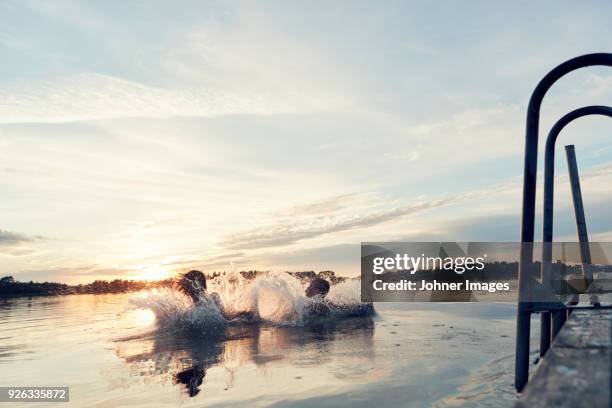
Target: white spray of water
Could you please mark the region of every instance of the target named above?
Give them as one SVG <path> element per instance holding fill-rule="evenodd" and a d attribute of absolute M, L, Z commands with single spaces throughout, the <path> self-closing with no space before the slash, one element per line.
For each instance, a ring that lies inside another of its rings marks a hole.
<path fill-rule="evenodd" d="M 237 273 L 230 274 L 218 277 L 211 282 L 211 291 L 217 292 L 225 310 L 226 316 L 234 316 L 245 312 L 253 314 L 257 318 L 266 321 L 279 324 L 299 324 L 302 320 L 304 304 L 304 285 L 297 279 L 285 273 L 271 273 L 258 276 L 253 279 L 248 279 Z"/>
<path fill-rule="evenodd" d="M 155 315 L 159 325 L 166 328 L 174 328 L 179 330 L 186 329 L 202 329 L 203 331 L 212 333 L 225 325 L 226 320 L 215 302 L 209 299 L 204 299 L 195 306 L 191 300 L 181 293 L 171 289 L 163 288 L 142 293 L 135 297 L 130 299 L 130 303 L 133 307 L 151 310 Z"/>
<path fill-rule="evenodd" d="M 339 318 L 347 316 L 370 314 L 373 310 L 370 304 L 360 303 L 360 284 L 358 280 L 349 280 L 332 286 L 325 300 L 319 297 L 308 298 L 304 295 L 306 284 L 286 273 L 270 273 L 259 275 L 254 278 L 246 278 L 238 273 L 228 273 L 209 280 L 207 284 L 209 294 L 194 306 L 192 301 L 181 293 L 170 289 L 166 289 L 149 292 L 130 301 L 133 307 L 152 309 L 160 324 L 204 329 L 210 331 L 222 325 L 239 321 L 246 315 L 250 319 L 282 325 L 302 325 L 312 319 L 312 311 L 323 305 L 329 312 L 326 318 Z"/>

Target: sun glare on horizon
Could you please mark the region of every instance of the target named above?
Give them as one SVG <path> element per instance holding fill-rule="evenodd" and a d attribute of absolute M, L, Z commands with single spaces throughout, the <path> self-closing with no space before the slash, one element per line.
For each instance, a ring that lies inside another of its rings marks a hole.
<path fill-rule="evenodd" d="M 130 276 L 130 279 L 151 281 L 167 279 L 175 275 L 171 272 L 160 267 L 150 266 L 152 267 L 147 267 L 140 269 L 140 272 Z"/>

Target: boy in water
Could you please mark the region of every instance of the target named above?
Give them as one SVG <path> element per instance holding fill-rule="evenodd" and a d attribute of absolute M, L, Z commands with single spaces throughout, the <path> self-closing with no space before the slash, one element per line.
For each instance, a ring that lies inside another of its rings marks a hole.
<path fill-rule="evenodd" d="M 252 312 L 245 311 L 229 317 L 224 308 L 218 293 L 207 293 L 207 288 L 206 277 L 201 271 L 195 270 L 191 270 L 181 276 L 178 282 L 178 290 L 190 297 L 194 304 L 197 305 L 205 299 L 209 299 L 213 301 L 220 312 L 228 320 L 238 318 L 246 320 L 254 320 L 255 314 Z"/>
<path fill-rule="evenodd" d="M 204 295 L 205 297 L 207 287 L 205 275 L 200 271 L 196 270 L 192 270 L 182 275 L 178 282 L 178 289 L 186 295 L 190 297 L 195 305 L 203 299 Z"/>
<path fill-rule="evenodd" d="M 330 311 L 328 304 L 323 300 L 330 290 L 330 285 L 328 281 L 319 277 L 315 277 L 310 283 L 305 292 L 305 296 L 313 301 L 307 303 L 308 315 L 314 316 L 318 316 L 318 317 L 327 315 Z"/>
<path fill-rule="evenodd" d="M 181 276 L 178 282 L 178 290 L 190 297 L 195 306 L 204 301 L 209 300 L 213 302 L 223 317 L 229 319 L 225 312 L 220 298 L 217 293 L 207 293 L 207 284 L 205 275 L 201 271 L 195 270 L 191 270 Z"/>
<path fill-rule="evenodd" d="M 330 286 L 328 281 L 320 277 L 315 277 L 310 283 L 305 292 L 305 296 L 312 300 L 306 303 L 309 316 L 320 317 L 329 315 L 332 309 L 344 317 L 360 317 L 374 314 L 374 310 L 373 303 L 361 303 L 353 305 L 349 307 L 337 304 L 325 298 L 329 292 Z"/>
<path fill-rule="evenodd" d="M 330 285 L 328 281 L 319 277 L 315 277 L 310 283 L 305 292 L 306 297 L 311 298 L 316 296 L 320 296 L 324 298 L 328 293 L 330 289 Z"/>

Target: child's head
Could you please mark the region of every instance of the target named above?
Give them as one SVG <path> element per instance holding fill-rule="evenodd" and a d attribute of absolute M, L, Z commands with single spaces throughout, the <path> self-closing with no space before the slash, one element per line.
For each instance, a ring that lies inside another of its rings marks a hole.
<path fill-rule="evenodd" d="M 325 297 L 330 290 L 330 286 L 329 282 L 322 278 L 318 277 L 312 280 L 306 290 L 305 295 L 310 298 L 319 295 Z"/>
<path fill-rule="evenodd" d="M 178 283 L 178 287 L 182 292 L 190 297 L 194 302 L 198 301 L 207 289 L 206 278 L 204 274 L 200 271 L 195 270 L 191 270 L 181 276 Z"/>

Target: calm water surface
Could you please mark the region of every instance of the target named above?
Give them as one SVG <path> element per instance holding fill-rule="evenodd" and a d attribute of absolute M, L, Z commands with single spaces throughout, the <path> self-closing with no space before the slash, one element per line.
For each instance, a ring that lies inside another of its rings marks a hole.
<path fill-rule="evenodd" d="M 71 401 L 57 406 L 105 407 L 238 406 L 345 406 L 349 407 L 422 406 L 511 406 L 515 398 L 512 386 L 515 308 L 506 304 L 377 304 L 377 317 L 344 320 L 311 327 L 278 327 L 263 325 L 246 325 L 227 328 L 215 338 L 158 328 L 151 311 L 131 309 L 128 300 L 135 294 L 120 294 L 0 299 L 0 386 L 69 386 Z M 55 404 L 40 403 L 44 408 Z"/>

